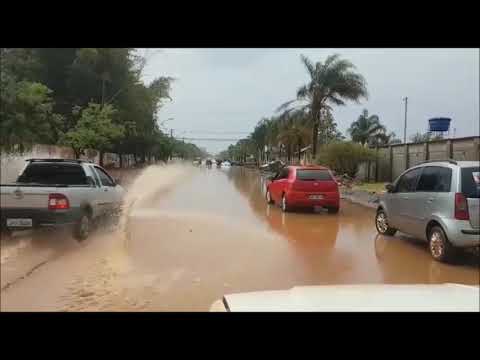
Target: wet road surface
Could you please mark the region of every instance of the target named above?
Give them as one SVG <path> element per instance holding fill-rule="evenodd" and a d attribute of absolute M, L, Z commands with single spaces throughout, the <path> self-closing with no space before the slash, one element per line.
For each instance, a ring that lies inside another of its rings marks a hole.
<path fill-rule="evenodd" d="M 377 235 L 373 222 L 373 210 L 343 201 L 339 214 L 329 214 L 323 211 L 282 213 L 278 207 L 266 204 L 264 197 L 264 181 L 256 171 L 243 168 L 220 169 L 190 168 L 181 169 L 177 176 L 165 181 L 169 168 L 150 173 L 134 185 L 130 193 L 135 199 L 121 231 L 99 231 L 85 244 L 74 244 L 60 251 L 63 255 L 2 292 L 2 310 L 69 310 L 205 311 L 217 299 L 228 293 L 248 291 L 286 289 L 300 285 L 372 283 L 437 283 L 452 282 L 479 285 L 479 257 L 463 256 L 456 265 L 441 264 L 432 260 L 425 244 L 403 235 L 391 237 Z M 47 285 L 48 295 L 34 295 Z"/>

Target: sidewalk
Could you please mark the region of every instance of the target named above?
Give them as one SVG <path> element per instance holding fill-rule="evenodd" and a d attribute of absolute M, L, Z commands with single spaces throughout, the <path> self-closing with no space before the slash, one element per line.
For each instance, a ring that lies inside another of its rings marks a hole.
<path fill-rule="evenodd" d="M 360 204 L 360 205 L 374 209 L 376 209 L 381 198 L 382 194 L 379 194 L 362 190 L 353 190 L 341 187 L 340 190 L 340 195 L 341 199 L 347 200 L 353 203 Z"/>

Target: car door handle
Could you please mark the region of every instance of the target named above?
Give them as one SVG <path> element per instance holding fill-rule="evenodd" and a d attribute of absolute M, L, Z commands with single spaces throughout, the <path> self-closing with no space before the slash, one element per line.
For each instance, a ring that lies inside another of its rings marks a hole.
<path fill-rule="evenodd" d="M 107 192 L 108 190 L 108 188 L 104 188 L 104 191 Z"/>
<path fill-rule="evenodd" d="M 428 202 L 430 203 L 434 201 L 436 199 L 434 198 L 428 198 L 427 201 Z"/>

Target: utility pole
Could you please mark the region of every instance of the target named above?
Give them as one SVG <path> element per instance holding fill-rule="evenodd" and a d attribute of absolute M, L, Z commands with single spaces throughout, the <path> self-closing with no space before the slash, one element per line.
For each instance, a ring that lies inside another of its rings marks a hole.
<path fill-rule="evenodd" d="M 173 160 L 173 149 L 171 149 L 170 152 L 170 160 Z M 171 127 L 170 132 L 170 138 L 173 139 L 173 130 Z"/>
<path fill-rule="evenodd" d="M 406 97 L 403 99 L 405 102 L 405 113 L 404 130 L 404 142 L 406 145 L 406 138 L 407 122 L 407 109 L 408 101 L 408 97 Z"/>

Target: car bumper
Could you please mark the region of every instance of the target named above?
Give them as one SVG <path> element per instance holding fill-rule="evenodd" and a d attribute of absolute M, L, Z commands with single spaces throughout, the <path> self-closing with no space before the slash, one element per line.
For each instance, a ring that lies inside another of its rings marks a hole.
<path fill-rule="evenodd" d="M 338 193 L 320 193 L 318 194 L 314 193 L 298 192 L 292 191 L 287 194 L 287 201 L 290 206 L 296 206 L 301 207 L 303 206 L 308 207 L 312 206 L 327 207 L 339 207 L 340 198 Z M 312 195 L 323 195 L 324 199 L 315 200 L 308 198 Z"/>
<path fill-rule="evenodd" d="M 8 208 L 0 210 L 0 226 L 3 228 L 7 228 L 7 219 L 32 219 L 32 227 L 9 227 L 10 230 L 19 229 L 43 227 L 51 226 L 52 227 L 73 225 L 80 219 L 82 212 L 80 208 L 72 208 L 68 210 L 53 210 L 55 211 L 44 209 L 26 209 Z"/>
<path fill-rule="evenodd" d="M 480 246 L 480 229 L 472 227 L 469 221 L 449 220 L 444 222 L 444 227 L 447 236 L 451 244 L 458 247 L 471 247 Z"/>

